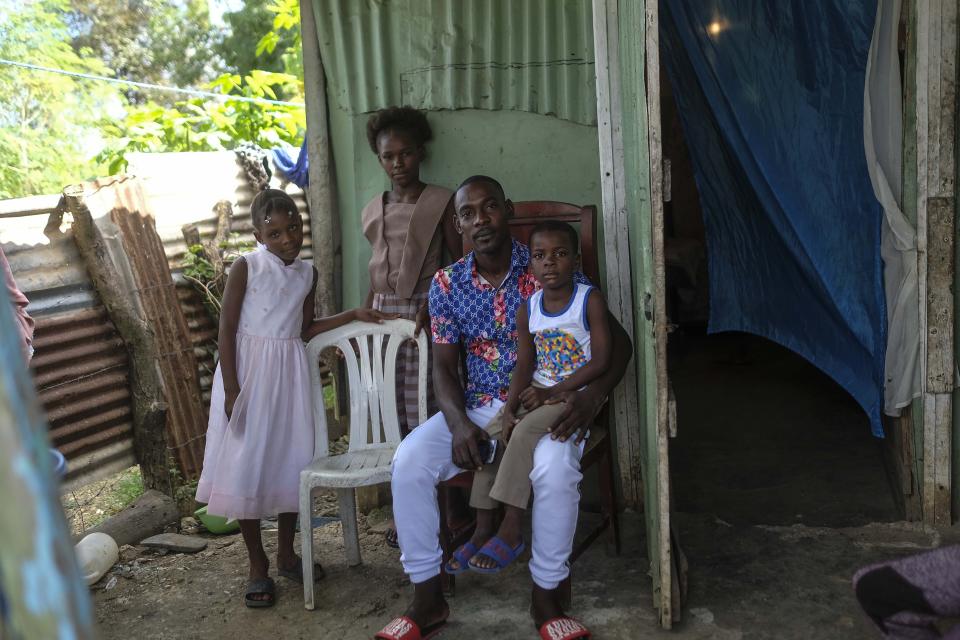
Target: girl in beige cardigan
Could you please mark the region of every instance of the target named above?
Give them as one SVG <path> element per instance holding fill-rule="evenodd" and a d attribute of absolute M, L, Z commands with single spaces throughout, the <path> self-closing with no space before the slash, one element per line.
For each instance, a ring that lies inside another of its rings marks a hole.
<path fill-rule="evenodd" d="M 374 113 L 367 122 L 367 140 L 391 183 L 391 189 L 372 198 L 362 211 L 363 232 L 373 248 L 369 266 L 370 286 L 365 305 L 386 313 L 394 313 L 416 322 L 416 331 L 429 330 L 428 291 L 432 277 L 444 264 L 442 260 L 444 246 L 455 260 L 462 252 L 461 240 L 453 225 L 452 190 L 424 183 L 420 177 L 420 166 L 426 156 L 426 145 L 432 138 L 432 131 L 424 113 L 410 107 L 390 107 Z M 406 345 L 398 355 L 397 388 L 400 428 L 404 435 L 419 424 L 417 397 L 417 355 L 415 346 Z M 432 378 L 428 369 L 428 414 L 435 413 Z M 387 543 L 396 547 L 396 532 L 391 527 L 387 532 Z"/>

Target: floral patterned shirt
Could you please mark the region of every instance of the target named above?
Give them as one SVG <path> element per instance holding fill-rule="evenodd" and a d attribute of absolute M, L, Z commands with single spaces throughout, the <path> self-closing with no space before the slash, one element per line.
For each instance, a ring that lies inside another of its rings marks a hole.
<path fill-rule="evenodd" d="M 467 375 L 465 402 L 467 409 L 490 404 L 495 398 L 506 402 L 512 370 L 517 361 L 517 343 L 516 314 L 517 308 L 541 287 L 539 283 L 529 270 L 530 253 L 528 247 L 513 239 L 510 270 L 499 288 L 482 280 L 477 273 L 473 251 L 457 262 L 438 271 L 433 278 L 429 293 L 432 338 L 435 344 L 465 344 Z M 581 273 L 576 273 L 575 282 L 589 283 Z"/>

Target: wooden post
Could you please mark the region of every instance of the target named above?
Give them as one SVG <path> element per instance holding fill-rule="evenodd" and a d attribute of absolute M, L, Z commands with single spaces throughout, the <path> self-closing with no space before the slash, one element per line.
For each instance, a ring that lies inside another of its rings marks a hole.
<path fill-rule="evenodd" d="M 955 0 L 932 0 L 914 5 L 915 83 L 914 107 L 916 115 L 916 178 L 918 277 L 922 347 L 923 425 L 923 466 L 922 470 L 923 522 L 940 526 L 951 524 L 952 452 L 954 369 L 954 298 L 952 288 L 955 274 L 954 249 L 956 226 L 956 159 L 958 8 Z"/>
<path fill-rule="evenodd" d="M 231 223 L 233 212 L 232 205 L 229 200 L 221 200 L 216 203 L 213 209 L 217 216 L 217 224 L 215 234 L 212 243 L 212 247 L 216 252 L 218 256 L 222 256 L 222 245 L 226 243 L 229 238 L 231 230 Z"/>
<path fill-rule="evenodd" d="M 319 272 L 316 294 L 316 313 L 323 316 L 332 315 L 338 311 L 334 278 L 335 268 L 335 256 L 339 243 L 339 225 L 331 159 L 324 67 L 321 60 L 316 22 L 311 0 L 300 0 L 303 68 L 307 130 L 306 135 L 306 148 L 309 160 L 308 174 L 309 178 L 306 194 L 310 212 L 310 223 L 314 264 Z"/>
<path fill-rule="evenodd" d="M 159 356 L 153 333 L 136 309 L 132 300 L 123 288 L 123 283 L 132 281 L 132 274 L 119 274 L 102 234 L 95 224 L 84 199 L 83 185 L 72 185 L 65 188 L 63 193 L 66 208 L 74 217 L 72 228 L 75 241 L 96 289 L 127 348 L 130 358 L 130 385 L 133 404 L 133 429 L 134 449 L 146 489 L 156 489 L 173 497 L 175 489 L 167 453 L 166 423 L 167 407 L 164 397 L 161 376 L 157 365 Z"/>
<path fill-rule="evenodd" d="M 54 479 L 46 435 L 48 431 L 21 354 L 19 334 L 10 313 L 3 310 L 0 314 L 0 462 L 0 610 L 0 638 L 74 638 L 78 640 L 90 640 L 94 637 L 92 612 L 87 588 L 83 583 L 75 560 L 72 542 L 59 500 L 59 483 Z"/>
<path fill-rule="evenodd" d="M 666 312 L 666 287 L 664 245 L 664 187 L 660 105 L 659 14 L 659 0 L 645 0 L 645 62 L 647 125 L 651 219 L 651 240 L 653 256 L 653 302 L 655 353 L 658 486 L 659 542 L 661 581 L 660 623 L 663 628 L 671 628 L 673 622 L 680 622 L 682 604 L 679 600 L 680 590 L 679 572 L 673 554 L 672 536 L 668 437 L 671 435 L 670 392 L 667 363 L 667 342 L 668 320 Z M 675 437 L 676 425 L 675 415 L 672 424 Z M 666 585 L 670 586 L 668 598 Z"/>
<path fill-rule="evenodd" d="M 198 291 L 204 299 L 205 306 L 213 318 L 215 324 L 219 324 L 221 303 L 226 282 L 226 265 L 223 258 L 223 251 L 222 246 L 227 242 L 231 229 L 232 205 L 228 200 L 217 201 L 213 211 L 217 214 L 217 224 L 214 239 L 210 242 L 203 243 L 198 226 L 193 223 L 182 225 L 181 231 L 188 250 L 193 246 L 199 245 L 203 247 L 203 253 L 213 270 L 213 276 L 205 283 L 190 277 L 186 278 Z"/>
<path fill-rule="evenodd" d="M 605 293 L 611 311 L 636 344 L 638 337 L 634 336 L 634 323 L 629 232 L 625 201 L 624 163 L 619 85 L 617 78 L 619 66 L 617 38 L 617 11 L 610 11 L 607 0 L 594 0 L 593 9 L 596 70 L 598 131 L 601 178 L 605 263 L 607 267 Z M 642 503 L 641 461 L 642 449 L 639 419 L 640 411 L 636 368 L 643 366 L 640 358 L 635 357 L 613 394 L 613 413 L 616 435 L 620 481 L 625 503 L 635 507 Z"/>

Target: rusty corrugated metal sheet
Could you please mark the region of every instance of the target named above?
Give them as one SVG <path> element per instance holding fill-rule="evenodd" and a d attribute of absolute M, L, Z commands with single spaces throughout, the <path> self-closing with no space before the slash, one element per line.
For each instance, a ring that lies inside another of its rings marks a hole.
<path fill-rule="evenodd" d="M 127 353 L 88 276 L 67 224 L 47 226 L 59 195 L 3 201 L 0 205 L 0 239 L 18 283 L 31 301 L 28 311 L 37 319 L 36 352 L 32 365 L 40 398 L 49 418 L 53 443 L 65 453 L 70 468 L 66 486 L 78 486 L 134 464 Z M 198 372 L 204 414 L 196 430 L 204 430 L 214 367 L 214 353 L 217 328 L 198 295 L 178 274 L 185 247 L 180 230 L 182 224 L 197 223 L 204 240 L 212 238 L 216 220 L 211 209 L 220 198 L 234 203 L 233 229 L 243 238 L 253 238 L 248 209 L 254 193 L 246 182 L 232 153 L 132 154 L 132 166 L 145 181 L 166 257 L 174 273 L 177 299 L 185 317 Z M 304 193 L 290 185 L 288 190 L 308 220 Z M 310 258 L 309 228 L 302 257 Z M 270 186 L 282 186 L 275 177 Z"/>
<path fill-rule="evenodd" d="M 49 237 L 43 234 L 53 207 L 37 206 L 37 202 L 55 203 L 60 196 L 50 196 L 43 198 L 27 198 L 4 202 L 0 222 L 0 238 L 18 284 L 31 301 L 27 311 L 36 319 L 35 352 L 31 367 L 39 399 L 47 415 L 52 444 L 63 452 L 68 462 L 67 488 L 82 485 L 135 464 L 133 447 L 127 352 L 90 281 L 69 229 L 64 233 L 57 228 L 48 229 Z"/>
<path fill-rule="evenodd" d="M 586 125 L 596 125 L 595 73 L 593 60 L 592 5 L 586 0 L 393 0 L 389 2 L 345 0 L 313 0 L 322 57 L 328 79 L 330 99 L 349 114 L 363 113 L 401 103 L 428 110 L 461 109 L 517 110 L 554 116 Z"/>
<path fill-rule="evenodd" d="M 118 237 L 127 260 L 135 288 L 131 293 L 142 310 L 142 318 L 150 327 L 155 337 L 159 369 L 163 382 L 163 393 L 167 405 L 166 422 L 166 443 L 184 478 L 191 480 L 198 478 L 202 466 L 206 425 L 206 415 L 201 403 L 197 368 L 186 320 L 180 307 L 162 243 L 155 226 L 155 221 L 140 179 L 128 176 L 117 176 L 84 184 L 85 202 L 94 218 L 108 216 L 119 232 Z"/>
<path fill-rule="evenodd" d="M 216 342 L 218 335 L 218 327 L 209 311 L 205 307 L 200 293 L 186 282 L 177 283 L 176 292 L 188 326 L 190 338 L 197 364 L 200 386 L 204 407 L 209 408 L 211 388 L 216 365 Z"/>
<path fill-rule="evenodd" d="M 30 219 L 19 218 L 15 220 L 4 219 L 0 228 L 0 239 L 4 240 L 3 248 L 19 287 L 26 293 L 30 303 L 28 311 L 34 318 L 92 308 L 100 304 L 70 232 L 47 239 L 47 243 L 25 246 L 11 245 L 6 242 L 8 227 L 22 225 Z M 45 222 L 47 216 L 35 216 Z"/>
<path fill-rule="evenodd" d="M 31 365 L 39 398 L 47 415 L 52 443 L 68 458 L 68 484 L 79 484 L 134 464 L 127 352 L 104 308 L 99 303 L 97 307 L 37 318 L 34 346 L 35 352 Z"/>

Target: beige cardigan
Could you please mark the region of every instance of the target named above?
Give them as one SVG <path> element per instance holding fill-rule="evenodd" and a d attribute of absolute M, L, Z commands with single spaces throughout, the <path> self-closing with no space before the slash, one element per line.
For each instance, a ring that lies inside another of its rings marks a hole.
<path fill-rule="evenodd" d="M 387 257 L 387 246 L 384 236 L 384 212 L 383 193 L 375 197 L 363 208 L 361 219 L 364 234 L 372 246 L 372 254 L 369 265 L 371 289 L 378 293 L 393 293 L 402 298 L 411 298 L 419 281 L 431 277 L 438 265 L 426 265 L 425 260 L 435 237 L 442 233 L 440 225 L 443 214 L 453 194 L 449 189 L 433 185 L 427 185 L 419 197 L 409 224 L 402 252 L 399 273 L 395 291 L 387 283 L 389 267 Z"/>

